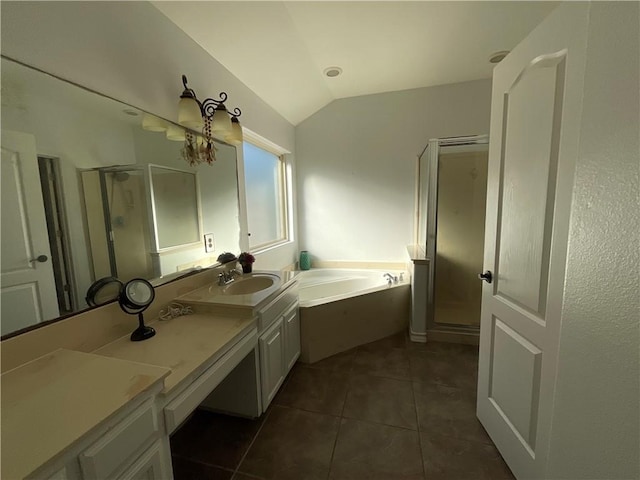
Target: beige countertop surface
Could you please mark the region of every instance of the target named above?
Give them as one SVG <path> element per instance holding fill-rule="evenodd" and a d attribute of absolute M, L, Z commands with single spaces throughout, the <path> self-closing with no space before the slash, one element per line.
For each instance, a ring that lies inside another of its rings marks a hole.
<path fill-rule="evenodd" d="M 2 389 L 1 418 L 2 461 L 1 474 L 3 479 L 22 479 L 70 447 L 81 438 L 166 377 L 170 372 L 167 368 L 110 358 L 98 355 L 60 349 L 5 373 L 0 378 Z"/>
<path fill-rule="evenodd" d="M 117 340 L 95 351 L 95 354 L 170 368 L 171 372 L 165 380 L 163 394 L 170 395 L 177 387 L 194 379 L 238 340 L 254 327 L 256 321 L 252 318 L 228 318 L 197 313 L 166 320 L 159 320 L 148 324 L 156 330 L 156 336 L 141 342 L 131 342 L 128 336 Z"/>
<path fill-rule="evenodd" d="M 427 264 L 430 262 L 430 258 L 425 254 L 425 248 L 420 245 L 414 244 L 407 246 L 407 252 L 411 260 L 415 264 Z"/>
<path fill-rule="evenodd" d="M 131 342 L 128 334 L 89 353 L 59 349 L 4 373 L 0 378 L 2 390 L 1 413 L 2 479 L 22 478 L 62 454 L 89 432 L 110 418 L 129 403 L 164 380 L 163 395 L 168 396 L 179 391 L 194 380 L 238 341 L 257 326 L 253 310 L 269 301 L 289 286 L 298 273 L 294 271 L 264 272 L 278 275 L 281 280 L 277 288 L 264 295 L 234 295 L 236 302 L 248 309 L 246 315 L 222 315 L 211 312 L 191 314 L 168 320 L 157 320 L 148 324 L 155 328 L 156 336 L 141 342 Z"/>

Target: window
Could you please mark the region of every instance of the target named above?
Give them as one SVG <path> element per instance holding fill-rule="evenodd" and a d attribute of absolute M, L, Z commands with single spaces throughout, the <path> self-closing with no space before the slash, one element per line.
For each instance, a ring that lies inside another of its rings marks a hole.
<path fill-rule="evenodd" d="M 245 142 L 243 146 L 244 162 L 244 172 L 249 238 L 249 247 L 254 250 L 262 248 L 288 240 L 285 164 L 283 157 L 250 143 Z"/>

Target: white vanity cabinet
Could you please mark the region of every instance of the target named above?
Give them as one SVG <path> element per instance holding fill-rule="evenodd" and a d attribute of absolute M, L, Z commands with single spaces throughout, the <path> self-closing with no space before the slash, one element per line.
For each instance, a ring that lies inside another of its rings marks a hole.
<path fill-rule="evenodd" d="M 259 339 L 262 405 L 262 411 L 265 412 L 281 386 L 286 376 L 295 363 L 300 353 L 300 328 L 298 312 L 298 296 L 297 283 L 287 289 L 265 307 L 259 311 L 259 319 L 260 335 Z"/>
<path fill-rule="evenodd" d="M 141 455 L 119 478 L 119 480 L 164 480 L 172 478 L 172 472 L 168 472 L 163 461 L 162 450 L 162 446 L 160 442 L 156 442 Z"/>
<path fill-rule="evenodd" d="M 164 469 L 161 455 L 164 432 L 160 427 L 158 410 L 154 404 L 154 399 L 150 399 L 112 428 L 97 441 L 78 455 L 83 480 L 113 478 L 167 478 L 167 474 Z"/>
<path fill-rule="evenodd" d="M 284 355 L 286 372 L 290 371 L 299 357 L 301 352 L 300 333 L 300 320 L 299 316 L 298 303 L 294 304 L 283 315 L 284 334 L 285 344 Z"/>
<path fill-rule="evenodd" d="M 286 374 L 284 352 L 285 348 L 284 329 L 284 323 L 281 317 L 259 338 L 260 357 L 262 396 L 263 412 L 266 411 L 267 407 L 275 396 L 283 381 Z"/>
<path fill-rule="evenodd" d="M 37 470 L 26 478 L 32 479 L 63 480 L 101 480 L 105 479 L 124 480 L 164 480 L 173 478 L 168 437 L 164 432 L 164 427 L 157 403 L 158 396 L 153 396 L 134 409 L 127 409 L 116 416 L 113 420 L 91 432 L 86 438 L 49 466 Z"/>

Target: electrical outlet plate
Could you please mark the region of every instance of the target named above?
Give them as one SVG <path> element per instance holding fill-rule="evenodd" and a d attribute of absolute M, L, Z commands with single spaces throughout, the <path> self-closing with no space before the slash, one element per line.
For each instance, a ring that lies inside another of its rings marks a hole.
<path fill-rule="evenodd" d="M 210 253 L 214 251 L 214 238 L 212 233 L 209 233 L 204 235 L 205 251 L 206 253 Z"/>

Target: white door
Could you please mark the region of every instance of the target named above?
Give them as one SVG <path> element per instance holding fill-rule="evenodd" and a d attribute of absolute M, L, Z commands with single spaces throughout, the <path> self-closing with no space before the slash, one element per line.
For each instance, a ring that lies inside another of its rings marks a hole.
<path fill-rule="evenodd" d="M 561 5 L 494 70 L 490 141 L 484 269 L 492 273 L 494 281 L 483 283 L 477 415 L 517 478 L 545 478 L 548 452 L 561 316 L 570 209 L 580 121 L 585 58 L 588 5 L 580 4 Z"/>
<path fill-rule="evenodd" d="M 59 315 L 43 201 L 38 168 L 35 140 L 33 135 L 2 130 L 1 149 L 1 268 L 1 329 L 3 335 L 27 326 L 57 317 Z M 41 261 L 36 260 L 39 256 Z"/>

